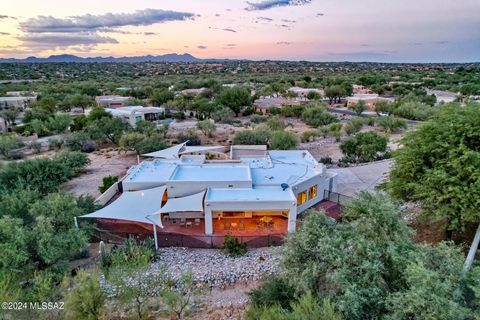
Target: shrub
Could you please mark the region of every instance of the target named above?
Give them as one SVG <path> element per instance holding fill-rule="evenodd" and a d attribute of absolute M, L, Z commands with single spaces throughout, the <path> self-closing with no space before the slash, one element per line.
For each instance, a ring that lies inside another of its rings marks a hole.
<path fill-rule="evenodd" d="M 98 271 L 86 271 L 80 270 L 75 279 L 75 284 L 73 288 L 66 296 L 66 309 L 66 319 L 75 319 L 96 320 L 100 318 L 103 312 L 103 308 L 106 301 L 106 295 L 103 291 L 100 285 L 100 276 Z"/>
<path fill-rule="evenodd" d="M 23 144 L 19 137 L 17 135 L 13 134 L 4 134 L 0 135 L 0 154 L 6 158 L 11 158 L 13 154 L 12 151 L 21 147 Z"/>
<path fill-rule="evenodd" d="M 377 119 L 377 125 L 378 125 L 383 128 L 385 132 L 390 133 L 397 132 L 407 127 L 406 121 L 403 119 L 397 118 L 390 116 L 386 116 L 388 117 L 381 117 Z"/>
<path fill-rule="evenodd" d="M 313 141 L 313 139 L 319 135 L 319 132 L 315 130 L 310 130 L 303 132 L 301 138 L 301 142 L 308 142 Z"/>
<path fill-rule="evenodd" d="M 275 305 L 279 305 L 283 308 L 290 309 L 290 302 L 294 300 L 294 290 L 285 279 L 277 276 L 273 276 L 266 281 L 261 285 L 250 293 L 251 302 L 253 306 L 260 307 Z"/>
<path fill-rule="evenodd" d="M 177 136 L 177 140 L 181 143 L 188 141 L 187 145 L 191 146 L 195 146 L 203 144 L 202 143 L 201 138 L 199 137 L 195 131 L 191 130 L 188 131 L 184 133 L 179 133 Z"/>
<path fill-rule="evenodd" d="M 49 148 L 49 149 L 54 150 L 60 150 L 62 147 L 64 143 L 64 140 L 52 138 L 48 140 Z"/>
<path fill-rule="evenodd" d="M 296 137 L 293 133 L 286 131 L 274 131 L 271 138 L 271 148 L 273 149 L 282 150 L 286 150 L 294 148 L 298 143 L 298 141 Z"/>
<path fill-rule="evenodd" d="M 354 111 L 357 115 L 361 115 L 364 111 L 368 109 L 368 107 L 366 103 L 362 100 L 361 99 L 358 103 L 351 105 L 348 108 Z"/>
<path fill-rule="evenodd" d="M 353 118 L 344 125 L 343 129 L 345 133 L 349 136 L 358 132 L 362 129 L 364 122 L 364 120 L 360 118 L 356 117 L 357 118 Z"/>
<path fill-rule="evenodd" d="M 325 107 L 319 106 L 315 106 L 313 107 L 309 107 L 304 110 L 301 114 L 301 119 L 308 125 L 312 126 L 317 127 L 330 124 L 335 122 L 339 122 L 337 118 L 326 111 Z"/>
<path fill-rule="evenodd" d="M 376 159 L 378 153 L 382 153 L 386 151 L 387 145 L 387 138 L 376 133 L 372 132 L 367 132 L 363 133 L 359 133 L 353 138 L 351 138 L 345 141 L 340 145 L 340 149 L 342 150 L 343 154 L 359 162 L 367 162 L 372 161 Z"/>
<path fill-rule="evenodd" d="M 224 238 L 224 242 L 222 247 L 226 254 L 227 254 L 232 257 L 245 255 L 247 253 L 248 249 L 246 244 L 241 242 L 229 232 Z"/>
<path fill-rule="evenodd" d="M 282 130 L 285 129 L 286 126 L 284 122 L 277 116 L 272 116 L 274 117 L 270 117 L 266 122 L 266 126 L 272 131 Z"/>
<path fill-rule="evenodd" d="M 282 108 L 278 109 L 280 114 L 285 117 L 295 117 L 299 118 L 304 110 L 305 110 L 305 107 L 303 106 L 283 106 Z"/>
<path fill-rule="evenodd" d="M 72 133 L 66 137 L 65 142 L 65 146 L 71 150 L 72 151 L 74 151 L 91 152 L 95 150 L 95 145 L 93 141 L 91 140 L 89 135 L 85 132 L 81 131 L 77 131 Z"/>
<path fill-rule="evenodd" d="M 420 102 L 406 102 L 401 104 L 393 110 L 393 114 L 400 117 L 413 120 L 419 120 L 421 121 L 426 120 L 431 117 L 437 113 L 438 109 L 436 108 Z"/>
<path fill-rule="evenodd" d="M 266 121 L 267 121 L 267 117 L 265 116 L 255 114 L 250 117 L 250 121 L 253 123 L 260 124 L 258 123 L 262 123 Z"/>
<path fill-rule="evenodd" d="M 235 136 L 233 140 L 233 144 L 244 145 L 267 145 L 270 140 L 271 136 L 271 132 L 263 128 L 259 128 L 255 130 L 246 130 L 238 132 Z"/>
<path fill-rule="evenodd" d="M 104 176 L 102 180 L 102 185 L 98 188 L 99 190 L 102 194 L 107 190 L 114 184 L 118 181 L 118 176 Z"/>
<path fill-rule="evenodd" d="M 28 147 L 33 150 L 34 150 L 35 153 L 40 153 L 42 148 L 42 144 L 37 141 L 32 141 L 29 145 Z"/>
<path fill-rule="evenodd" d="M 182 112 L 176 112 L 172 114 L 172 117 L 177 120 L 181 120 L 179 121 L 185 120 L 186 117 L 184 113 Z"/>
<path fill-rule="evenodd" d="M 327 156 L 320 158 L 319 162 L 325 164 L 325 165 L 329 165 L 333 163 L 333 161 L 331 157 L 330 156 Z"/>

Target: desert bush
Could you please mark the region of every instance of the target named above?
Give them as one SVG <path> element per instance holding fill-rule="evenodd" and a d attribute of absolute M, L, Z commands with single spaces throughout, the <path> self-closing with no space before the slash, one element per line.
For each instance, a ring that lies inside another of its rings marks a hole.
<path fill-rule="evenodd" d="M 118 182 L 118 176 L 104 176 L 102 180 L 102 185 L 98 188 L 100 192 L 102 194 L 114 184 L 117 182 Z"/>
<path fill-rule="evenodd" d="M 315 127 L 323 126 L 324 125 L 328 125 L 335 122 L 339 122 L 337 118 L 326 111 L 326 108 L 322 106 L 315 106 L 313 107 L 307 107 L 301 114 L 301 119 L 308 125 Z"/>
<path fill-rule="evenodd" d="M 247 246 L 246 244 L 241 242 L 229 232 L 224 238 L 224 242 L 222 247 L 225 253 L 232 257 L 245 255 L 248 251 Z"/>
<path fill-rule="evenodd" d="M 344 141 L 340 146 L 340 148 L 345 156 L 349 157 L 357 162 L 367 162 L 375 160 L 378 154 L 386 151 L 387 145 L 387 138 L 376 133 L 372 132 L 366 132 L 364 133 L 359 133 L 354 137 Z"/>
<path fill-rule="evenodd" d="M 292 132 L 286 131 L 274 131 L 271 137 L 270 145 L 272 149 L 282 150 L 286 150 L 294 148 L 298 143 L 297 137 Z"/>

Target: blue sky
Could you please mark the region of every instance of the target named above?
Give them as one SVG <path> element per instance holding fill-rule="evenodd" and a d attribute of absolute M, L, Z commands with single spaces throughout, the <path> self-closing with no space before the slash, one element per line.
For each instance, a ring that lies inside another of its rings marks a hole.
<path fill-rule="evenodd" d="M 401 1 L 361 0 L 267 0 L 260 1 L 180 0 L 175 1 L 147 0 L 83 0 L 74 2 L 61 0 L 2 0 L 0 11 L 0 56 L 5 57 L 47 56 L 51 54 L 68 53 L 84 56 L 125 56 L 187 52 L 202 58 L 233 58 L 332 61 L 436 62 L 461 62 L 480 61 L 480 0 L 405 0 Z"/>

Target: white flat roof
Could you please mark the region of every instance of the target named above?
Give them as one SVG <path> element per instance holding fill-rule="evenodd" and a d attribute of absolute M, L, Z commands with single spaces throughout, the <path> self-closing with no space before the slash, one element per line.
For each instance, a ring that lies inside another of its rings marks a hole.
<path fill-rule="evenodd" d="M 210 188 L 207 193 L 205 200 L 207 203 L 220 202 L 270 202 L 274 201 L 277 202 L 286 202 L 297 201 L 290 188 L 283 190 L 282 188 L 274 187 L 264 187 L 262 188 Z"/>
<path fill-rule="evenodd" d="M 171 180 L 180 181 L 250 181 L 250 168 L 245 165 L 182 165 L 178 166 L 171 178 Z"/>
<path fill-rule="evenodd" d="M 126 182 L 140 181 L 145 182 L 164 182 L 169 181 L 171 177 L 177 166 L 177 164 L 173 162 L 161 161 L 156 160 L 154 161 L 145 161 L 131 169 L 128 176 L 125 179 Z"/>

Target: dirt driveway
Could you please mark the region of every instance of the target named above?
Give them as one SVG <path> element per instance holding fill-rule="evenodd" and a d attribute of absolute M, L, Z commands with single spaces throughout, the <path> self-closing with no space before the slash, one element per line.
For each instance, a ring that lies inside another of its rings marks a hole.
<path fill-rule="evenodd" d="M 65 190 L 79 196 L 84 194 L 92 196 L 96 199 L 100 194 L 98 188 L 102 183 L 103 176 L 117 176 L 120 178 L 124 176 L 130 167 L 137 164 L 137 158 L 134 152 L 120 153 L 112 149 L 103 149 L 87 155 L 90 161 L 90 163 L 83 174 L 67 182 L 64 187 Z"/>

